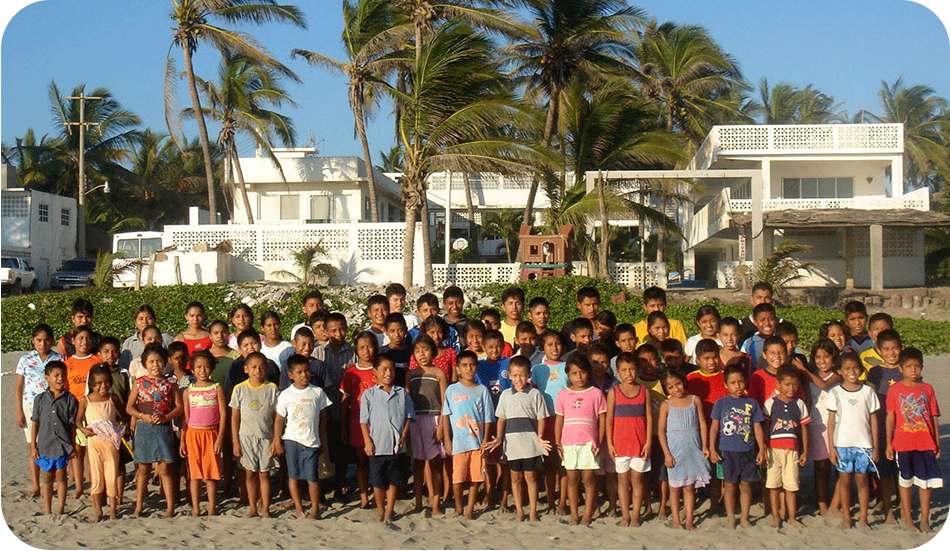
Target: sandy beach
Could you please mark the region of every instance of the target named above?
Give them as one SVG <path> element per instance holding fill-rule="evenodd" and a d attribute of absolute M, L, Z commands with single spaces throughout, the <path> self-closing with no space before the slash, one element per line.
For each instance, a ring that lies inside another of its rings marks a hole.
<path fill-rule="evenodd" d="M 707 518 L 708 501 L 699 501 L 697 531 L 689 533 L 671 528 L 665 520 L 650 518 L 639 528 L 621 528 L 618 518 L 599 518 L 590 527 L 569 526 L 567 517 L 543 515 L 540 523 L 516 523 L 513 514 L 477 511 L 475 520 L 460 520 L 453 517 L 429 518 L 421 514 L 408 514 L 414 504 L 404 499 L 396 505 L 397 518 L 391 526 L 375 523 L 375 511 L 359 510 L 357 496 L 346 506 L 333 502 L 320 521 L 297 521 L 291 510 L 278 510 L 290 501 L 275 502 L 276 519 L 244 519 L 245 510 L 235 498 L 222 500 L 219 517 L 190 518 L 190 507 L 179 506 L 180 517 L 161 519 L 162 507 L 154 493 L 146 502 L 146 515 L 140 519 L 129 518 L 135 494 L 134 485 L 127 486 L 120 520 L 89 523 L 92 507 L 88 495 L 79 500 L 68 499 L 66 516 L 41 516 L 42 502 L 30 497 L 30 483 L 24 462 L 29 450 L 12 414 L 14 371 L 21 352 L 4 352 L 2 358 L 2 427 L 0 431 L 0 503 L 8 531 L 5 540 L 16 545 L 14 537 L 33 547 L 48 549 L 94 548 L 153 549 L 179 548 L 202 549 L 426 548 L 615 549 L 910 549 L 931 541 L 933 535 L 907 533 L 896 527 L 882 524 L 882 519 L 873 515 L 870 529 L 837 530 L 839 519 L 818 517 L 814 512 L 810 465 L 804 469 L 799 500 L 804 529 L 784 528 L 778 534 L 764 515 L 760 498 L 752 506 L 753 528 L 727 531 L 721 517 Z M 950 408 L 950 354 L 926 358 L 924 377 L 934 386 L 944 409 Z M 933 491 L 933 524 L 938 532 L 947 520 L 950 488 Z M 943 456 L 940 461 L 945 479 L 950 470 L 949 425 L 944 418 L 941 427 Z M 945 535 L 928 545 L 932 549 L 949 538 Z"/>

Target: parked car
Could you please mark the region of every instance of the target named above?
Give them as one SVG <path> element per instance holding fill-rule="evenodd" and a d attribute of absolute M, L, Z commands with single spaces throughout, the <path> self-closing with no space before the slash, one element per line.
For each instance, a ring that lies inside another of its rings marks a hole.
<path fill-rule="evenodd" d="M 96 260 L 91 258 L 79 258 L 66 261 L 60 270 L 51 275 L 50 280 L 50 289 L 71 289 L 85 287 L 90 284 L 90 280 L 95 271 L 96 265 Z"/>
<path fill-rule="evenodd" d="M 0 256 L 0 285 L 4 294 L 20 295 L 25 288 L 34 293 L 38 288 L 36 275 L 34 270 L 26 261 L 16 257 Z"/>

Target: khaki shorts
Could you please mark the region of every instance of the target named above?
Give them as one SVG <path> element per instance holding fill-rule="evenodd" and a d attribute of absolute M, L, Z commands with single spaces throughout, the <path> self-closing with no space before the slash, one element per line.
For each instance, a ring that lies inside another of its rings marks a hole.
<path fill-rule="evenodd" d="M 477 483 L 485 481 L 485 461 L 483 456 L 479 450 L 472 450 L 465 452 L 452 455 L 453 465 L 453 484 L 459 484 L 469 482 Z"/>
<path fill-rule="evenodd" d="M 800 478 L 799 473 L 799 462 L 800 455 L 797 450 L 785 449 L 772 449 L 770 448 L 768 452 L 768 464 L 766 474 L 766 488 L 771 489 L 783 488 L 787 491 L 798 491 Z"/>
<path fill-rule="evenodd" d="M 240 434 L 239 439 L 242 455 L 239 459 L 240 465 L 244 470 L 252 472 L 267 472 L 275 467 L 275 458 L 269 455 L 269 451 L 271 440 L 251 435 L 246 435 Z"/>
<path fill-rule="evenodd" d="M 567 470 L 598 470 L 600 466 L 598 458 L 593 454 L 592 444 L 582 444 L 580 445 L 563 445 L 563 467 Z"/>
<path fill-rule="evenodd" d="M 32 417 L 33 407 L 32 403 L 23 403 L 22 407 L 26 418 L 26 427 L 23 429 L 25 434 L 27 444 L 32 443 Z"/>

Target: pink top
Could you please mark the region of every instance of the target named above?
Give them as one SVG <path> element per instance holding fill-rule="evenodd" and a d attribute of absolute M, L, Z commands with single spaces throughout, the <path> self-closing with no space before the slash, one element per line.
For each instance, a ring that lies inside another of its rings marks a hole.
<path fill-rule="evenodd" d="M 187 395 L 189 413 L 188 424 L 188 428 L 213 427 L 219 426 L 220 420 L 220 413 L 217 394 L 218 383 L 205 387 L 198 387 L 194 385 L 189 385 Z"/>
<path fill-rule="evenodd" d="M 563 428 L 561 438 L 561 445 L 580 445 L 594 443 L 599 443 L 598 423 L 600 414 L 607 412 L 607 404 L 602 391 L 596 387 L 592 386 L 582 391 L 575 391 L 568 388 L 563 389 L 558 395 L 555 407 L 555 413 L 564 417 Z"/>

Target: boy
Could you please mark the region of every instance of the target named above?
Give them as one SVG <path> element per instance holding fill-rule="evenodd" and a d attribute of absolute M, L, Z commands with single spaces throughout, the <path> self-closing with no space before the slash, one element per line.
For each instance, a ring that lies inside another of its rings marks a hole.
<path fill-rule="evenodd" d="M 77 328 L 84 327 L 89 328 L 92 336 L 92 341 L 91 350 L 94 354 L 97 351 L 100 334 L 91 330 L 94 314 L 94 306 L 89 300 L 82 298 L 78 298 L 73 302 L 71 315 L 70 319 L 75 329 L 71 332 L 66 334 L 61 337 L 54 348 L 55 351 L 67 357 L 75 355 L 75 348 L 73 342 Z"/>
<path fill-rule="evenodd" d="M 875 343 L 875 347 L 869 349 L 860 354 L 861 361 L 864 367 L 865 373 L 869 372 L 872 368 L 883 363 L 883 360 L 877 350 L 876 344 L 879 335 L 883 330 L 893 329 L 893 322 L 892 317 L 888 314 L 883 312 L 879 312 L 869 317 L 868 323 L 868 334 Z"/>
<path fill-rule="evenodd" d="M 716 341 L 711 339 L 702 339 L 695 345 L 694 356 L 699 368 L 687 374 L 687 392 L 700 398 L 702 410 L 707 428 L 711 423 L 711 415 L 714 404 L 729 393 L 720 361 L 720 348 Z M 713 476 L 710 481 L 710 495 L 711 503 L 718 507 L 722 494 L 722 484 L 720 478 Z M 739 366 L 746 373 L 746 367 Z"/>
<path fill-rule="evenodd" d="M 890 388 L 904 378 L 900 361 L 902 346 L 900 335 L 894 329 L 888 329 L 880 332 L 877 336 L 877 343 L 874 348 L 882 359 L 882 363 L 872 368 L 867 375 L 867 381 L 875 390 L 880 404 L 886 404 Z M 894 523 L 892 503 L 895 469 L 894 461 L 886 457 L 877 463 L 876 492 L 878 504 L 876 511 L 885 513 L 885 523 Z M 875 414 L 878 426 L 882 429 L 885 427 L 887 412 L 883 406 Z M 885 431 L 880 430 L 878 435 L 880 439 L 878 449 L 886 449 L 887 441 Z"/>
<path fill-rule="evenodd" d="M 576 294 L 576 305 L 580 313 L 579 319 L 582 318 L 588 320 L 593 328 L 593 323 L 599 311 L 600 303 L 600 292 L 594 287 L 581 287 Z M 574 319 L 562 326 L 561 332 L 566 351 L 572 351 L 575 347 L 575 343 L 569 339 L 573 332 Z"/>
<path fill-rule="evenodd" d="M 748 396 L 753 399 L 763 408 L 767 399 L 776 395 L 777 391 L 777 379 L 779 368 L 787 364 L 788 356 L 785 341 L 780 337 L 773 335 L 764 342 L 762 355 L 765 361 L 764 367 L 753 372 L 751 379 L 748 384 Z M 804 395 L 800 387 L 796 390 L 796 398 L 804 399 Z"/>
<path fill-rule="evenodd" d="M 253 329 L 247 329 L 238 334 L 237 341 L 241 357 L 233 361 L 230 367 L 223 386 L 226 398 L 229 400 L 235 386 L 243 381 L 247 380 L 248 376 L 244 369 L 246 360 L 252 353 L 261 351 L 261 341 L 259 333 Z M 268 359 L 266 363 L 265 379 L 278 385 L 280 384 L 280 367 L 272 361 Z"/>
<path fill-rule="evenodd" d="M 233 455 L 238 458 L 245 473 L 245 481 L 249 507 L 247 517 L 270 517 L 270 472 L 275 465 L 274 457 L 269 452 L 270 443 L 274 440 L 274 422 L 278 393 L 277 385 L 265 379 L 267 359 L 261 352 L 253 352 L 246 359 L 244 369 L 249 378 L 235 387 L 230 399 Z M 303 362 L 299 358 L 295 358 L 296 363 L 306 363 L 306 356 Z M 258 507 L 259 499 L 262 506 L 259 512 Z"/>
<path fill-rule="evenodd" d="M 415 418 L 412 402 L 404 387 L 394 385 L 395 367 L 392 361 L 384 356 L 377 356 L 373 363 L 373 371 L 377 384 L 363 392 L 361 399 L 359 422 L 365 445 L 364 449 L 369 461 L 369 483 L 373 487 L 375 503 L 377 508 L 377 521 L 392 522 L 398 487 L 407 484 L 405 444 L 409 434 L 410 420 Z"/>
<path fill-rule="evenodd" d="M 500 330 L 501 316 L 497 309 L 491 308 L 485 308 L 480 311 L 479 319 L 484 324 L 487 331 L 496 330 Z"/>
<path fill-rule="evenodd" d="M 695 364 L 687 362 L 683 344 L 675 338 L 668 338 L 661 341 L 659 350 L 665 369 L 677 371 L 684 374 L 690 373 L 698 368 Z"/>
<path fill-rule="evenodd" d="M 659 354 L 656 348 L 648 344 L 641 344 L 636 350 L 637 370 L 636 384 L 641 385 L 648 389 L 651 394 L 653 412 L 653 439 L 651 443 L 651 469 L 647 474 L 644 483 L 644 501 L 647 505 L 647 515 L 652 514 L 652 494 L 655 490 L 654 486 L 659 486 L 660 500 L 659 515 L 664 516 L 667 509 L 669 488 L 665 466 L 665 460 L 658 436 L 659 407 L 667 398 L 663 388 L 659 373 L 660 363 Z M 618 364 L 623 360 L 618 357 Z"/>
<path fill-rule="evenodd" d="M 792 322 L 786 321 L 782 321 L 776 324 L 775 335 L 781 337 L 786 345 L 787 358 L 788 363 L 804 371 L 808 363 L 807 357 L 797 350 L 798 338 L 798 332 L 797 328 Z"/>
<path fill-rule="evenodd" d="M 526 357 L 529 361 L 529 365 L 535 365 L 541 362 L 544 358 L 544 354 L 537 346 L 537 334 L 535 330 L 535 326 L 529 321 L 523 321 L 516 327 L 515 340 L 514 345 L 516 349 L 516 356 L 521 356 Z"/>
<path fill-rule="evenodd" d="M 461 516 L 463 512 L 462 501 L 463 493 L 466 483 L 469 489 L 468 503 L 464 510 L 465 517 L 473 520 L 477 491 L 477 484 L 485 481 L 485 465 L 483 453 L 487 440 L 486 424 L 495 422 L 494 408 L 489 391 L 485 386 L 476 382 L 476 374 L 478 370 L 478 359 L 472 351 L 463 351 L 458 356 L 456 369 L 459 381 L 448 386 L 443 403 L 441 426 L 449 429 L 444 436 L 445 452 L 453 457 L 453 491 L 455 499 L 457 516 Z"/>
<path fill-rule="evenodd" d="M 489 449 L 495 449 L 503 442 L 504 455 L 511 473 L 512 486 L 518 522 L 523 521 L 525 517 L 523 507 L 523 491 L 526 484 L 529 502 L 529 521 L 539 521 L 537 510 L 538 493 L 537 476 L 544 468 L 543 455 L 550 451 L 550 442 L 545 441 L 543 437 L 546 419 L 550 413 L 541 392 L 530 385 L 531 367 L 525 356 L 516 356 L 511 359 L 509 373 L 513 387 L 501 393 L 495 414 L 497 418 L 497 435 Z"/>
<path fill-rule="evenodd" d="M 66 371 L 65 386 L 67 391 L 76 398 L 77 404 L 87 393 L 87 381 L 90 369 L 102 360 L 93 353 L 93 348 L 98 339 L 88 326 L 83 325 L 76 328 L 72 334 L 72 348 L 74 353 L 65 359 Z M 75 487 L 74 497 L 78 500 L 83 494 L 86 436 L 79 431 L 76 435 L 76 447 L 70 458 L 70 470 L 72 474 Z"/>
<path fill-rule="evenodd" d="M 52 514 L 52 504 L 53 482 L 56 481 L 58 498 L 56 514 L 64 514 L 67 488 L 66 469 L 67 463 L 75 457 L 76 428 L 74 423 L 78 412 L 78 401 L 73 394 L 65 391 L 66 375 L 66 366 L 62 361 L 54 360 L 47 363 L 45 369 L 45 379 L 49 388 L 37 395 L 33 405 L 30 456 L 42 471 L 42 496 L 44 504 L 44 515 Z"/>
<path fill-rule="evenodd" d="M 112 392 L 118 395 L 123 404 L 127 402 L 130 387 L 129 372 L 120 369 L 118 363 L 120 356 L 120 345 L 117 338 L 110 336 L 100 338 L 99 349 L 97 355 L 103 362 L 109 364 L 112 377 Z"/>
<path fill-rule="evenodd" d="M 392 283 L 385 288 L 385 295 L 389 303 L 389 309 L 390 313 L 398 313 L 403 315 L 405 319 L 408 328 L 412 329 L 418 326 L 423 321 L 416 315 L 409 312 L 404 312 L 407 291 L 404 286 L 398 283 Z"/>
<path fill-rule="evenodd" d="M 643 307 L 647 315 L 656 312 L 664 312 L 667 305 L 666 291 L 661 288 L 654 286 L 644 290 L 643 295 Z M 679 340 L 684 346 L 687 339 L 684 327 L 680 321 L 675 319 L 668 319 L 670 327 L 669 337 Z M 648 334 L 647 327 L 647 319 L 638 322 L 634 325 L 635 331 L 641 338 L 641 344 L 645 342 Z"/>
<path fill-rule="evenodd" d="M 739 366 L 729 364 L 724 371 L 725 385 L 729 393 L 715 403 L 711 412 L 710 436 L 709 441 L 710 461 L 714 463 L 722 461 L 727 527 L 734 529 L 736 525 L 735 512 L 736 490 L 738 485 L 741 506 L 740 521 L 742 527 L 751 527 L 749 516 L 752 498 L 751 483 L 760 480 L 759 466 L 766 461 L 766 447 L 763 430 L 760 424 L 764 419 L 759 403 L 744 395 L 746 385 L 745 374 Z"/>
<path fill-rule="evenodd" d="M 375 335 L 380 349 L 389 343 L 385 327 L 385 321 L 389 313 L 389 303 L 385 296 L 379 294 L 371 296 L 367 299 L 366 308 L 366 314 L 372 324 L 366 329 Z"/>
<path fill-rule="evenodd" d="M 845 323 L 851 333 L 848 343 L 853 351 L 859 355 L 874 346 L 874 341 L 867 332 L 867 323 L 868 317 L 866 307 L 861 301 L 850 301 L 844 306 Z"/>
<path fill-rule="evenodd" d="M 291 342 L 292 347 L 288 348 L 281 352 L 279 358 L 280 376 L 278 384 L 278 390 L 283 390 L 292 385 L 289 373 L 288 359 L 293 355 L 298 354 L 312 359 L 310 368 L 312 376 L 311 383 L 320 386 L 313 376 L 320 372 L 321 370 L 317 360 L 311 356 L 315 347 L 315 340 L 312 331 L 307 327 L 303 327 L 296 331 Z"/>
<path fill-rule="evenodd" d="M 566 353 L 562 359 L 567 360 L 573 354 L 577 353 L 585 356 L 592 341 L 593 343 L 593 325 L 591 321 L 586 318 L 577 318 L 571 323 L 572 327 L 570 337 L 573 348 Z"/>
<path fill-rule="evenodd" d="M 505 318 L 501 321 L 499 329 L 504 337 L 505 342 L 515 345 L 517 326 L 521 323 L 524 304 L 525 294 L 521 288 L 513 286 L 506 289 L 502 295 L 502 308 L 505 314 Z"/>
<path fill-rule="evenodd" d="M 721 346 L 719 350 L 719 356 L 718 360 L 721 368 L 733 363 L 740 365 L 745 370 L 747 378 L 751 377 L 753 363 L 750 355 L 740 350 L 741 342 L 739 339 L 740 331 L 740 323 L 735 317 L 725 317 L 720 322 L 717 336 Z"/>
<path fill-rule="evenodd" d="M 774 335 L 775 327 L 777 322 L 775 309 L 771 303 L 764 302 L 754 307 L 752 315 L 758 330 L 742 344 L 741 351 L 749 354 L 753 362 L 754 369 L 763 369 L 766 364 L 763 353 L 763 342 Z"/>
<path fill-rule="evenodd" d="M 504 338 L 500 331 L 494 330 L 486 333 L 484 339 L 486 358 L 478 361 L 478 368 L 476 381 L 485 386 L 490 392 L 493 407 L 497 407 L 500 394 L 512 386 L 508 370 L 510 359 L 502 357 Z M 507 498 L 508 494 L 507 479 L 508 470 L 502 465 L 500 469 L 501 449 L 485 454 L 486 472 L 486 490 L 489 510 L 493 508 L 495 503 L 494 491 L 499 478 L 503 487 L 502 492 L 501 508 L 502 512 L 507 512 Z M 488 442 L 494 439 L 494 426 L 488 426 Z"/>
<path fill-rule="evenodd" d="M 469 320 L 462 310 L 464 306 L 464 292 L 458 287 L 453 285 L 446 288 L 443 294 L 443 306 L 447 312 L 442 317 L 456 332 L 459 335 L 457 353 L 466 347 L 464 336 L 466 327 Z"/>
<path fill-rule="evenodd" d="M 269 450 L 270 456 L 286 454 L 290 492 L 298 519 L 304 518 L 303 506 L 298 481 L 307 479 L 311 507 L 308 518 L 315 519 L 320 518 L 320 490 L 318 469 L 320 452 L 327 443 L 327 417 L 324 410 L 332 404 L 322 389 L 310 384 L 310 374 L 307 361 L 295 357 L 290 361 L 292 385 L 278 395 L 272 442 Z"/>
<path fill-rule="evenodd" d="M 766 400 L 763 412 L 769 427 L 769 444 L 766 480 L 775 528 L 780 528 L 782 520 L 780 516 L 780 495 L 784 489 L 788 524 L 798 528 L 802 528 L 796 517 L 797 504 L 796 493 L 799 488 L 799 468 L 804 466 L 808 458 L 809 440 L 809 432 L 803 428 L 811 422 L 804 400 L 796 397 L 800 382 L 798 370 L 790 365 L 784 365 L 777 371 L 778 394 Z"/>
<path fill-rule="evenodd" d="M 617 354 L 611 358 L 610 364 L 612 372 L 617 373 L 616 369 L 616 359 L 619 354 L 624 352 L 635 353 L 636 351 L 638 340 L 636 332 L 632 325 L 628 323 L 617 325 L 614 335 L 615 347 L 617 350 Z"/>
<path fill-rule="evenodd" d="M 547 325 L 550 318 L 550 311 L 549 304 L 546 298 L 542 297 L 534 297 L 528 304 L 528 318 L 535 327 L 535 332 L 540 336 L 548 329 Z"/>
<path fill-rule="evenodd" d="M 554 441 L 555 423 L 554 409 L 557 397 L 560 391 L 570 385 L 564 370 L 565 362 L 561 360 L 562 343 L 560 333 L 547 329 L 540 337 L 541 349 L 544 354 L 544 359 L 532 367 L 531 384 L 541 392 L 546 404 L 548 416 L 545 420 L 543 439 L 549 443 Z M 561 491 L 559 501 L 554 500 L 559 480 L 562 488 L 566 488 L 566 474 L 556 454 L 546 454 L 544 461 L 545 465 L 545 490 L 549 513 L 562 512 L 566 511 L 566 491 Z"/>
<path fill-rule="evenodd" d="M 439 315 L 439 304 L 436 295 L 429 293 L 424 293 L 417 301 L 417 310 L 420 320 L 420 324 L 431 317 Z M 459 349 L 458 342 L 458 335 L 454 328 L 449 325 L 448 335 L 441 343 L 436 343 L 442 347 Z M 407 333 L 407 339 L 409 343 L 413 343 L 420 333 L 421 328 L 417 326 L 410 329 Z"/>
<path fill-rule="evenodd" d="M 886 403 L 887 415 L 886 419 L 887 459 L 896 460 L 899 471 L 899 489 L 902 515 L 905 528 L 912 531 L 916 529 L 913 523 L 911 507 L 911 490 L 913 485 L 918 486 L 918 496 L 920 504 L 920 531 L 930 532 L 930 506 L 931 488 L 943 488 L 943 481 L 937 460 L 940 456 L 939 436 L 939 424 L 935 421 L 940 414 L 933 388 L 921 380 L 923 365 L 923 355 L 918 349 L 911 347 L 902 351 L 900 355 L 900 368 L 903 378 L 889 388 Z"/>
<path fill-rule="evenodd" d="M 303 298 L 301 307 L 301 311 L 304 316 L 304 321 L 293 326 L 290 335 L 292 340 L 295 337 L 298 330 L 303 327 L 311 327 L 310 318 L 315 312 L 324 310 L 324 303 L 322 293 L 318 290 L 314 290 L 307 293 Z"/>
<path fill-rule="evenodd" d="M 838 488 L 842 513 L 841 528 L 848 529 L 852 526 L 850 486 L 853 478 L 857 486 L 860 511 L 859 521 L 863 526 L 867 526 L 869 502 L 869 473 L 876 470 L 875 464 L 879 458 L 878 436 L 879 428 L 875 412 L 881 407 L 877 395 L 871 387 L 863 384 L 858 379 L 862 370 L 859 356 L 852 352 L 845 352 L 838 359 L 839 372 L 843 379 L 840 385 L 831 388 L 826 405 L 828 416 L 829 455 L 839 474 Z"/>
<path fill-rule="evenodd" d="M 610 357 L 614 357 L 620 352 L 615 343 L 614 333 L 617 325 L 617 319 L 614 312 L 606 311 L 599 311 L 593 322 L 594 328 L 595 339 L 607 346 Z"/>
<path fill-rule="evenodd" d="M 412 354 L 411 348 L 406 341 L 407 330 L 404 316 L 397 313 L 390 313 L 384 321 L 388 344 L 380 349 L 379 354 L 387 356 L 393 363 L 396 370 L 394 384 L 405 388 Z"/>
<path fill-rule="evenodd" d="M 774 293 L 772 286 L 768 282 L 760 281 L 753 286 L 749 302 L 753 310 L 760 304 L 767 303 L 772 305 Z M 754 313 L 749 316 L 742 319 L 739 330 L 739 341 L 740 345 L 759 330 L 755 323 Z"/>
<path fill-rule="evenodd" d="M 324 345 L 328 342 L 328 338 L 325 325 L 327 319 L 328 313 L 323 310 L 317 310 L 308 317 L 307 324 L 310 327 L 313 334 L 315 347 Z"/>
<path fill-rule="evenodd" d="M 345 370 L 356 361 L 355 349 L 346 341 L 347 323 L 345 316 L 338 312 L 328 314 L 325 326 L 327 331 L 328 341 L 326 345 L 315 348 L 312 355 L 323 362 L 324 371 L 322 379 L 326 386 L 322 387 L 330 402 L 330 407 L 326 415 L 328 436 L 327 446 L 330 458 L 335 467 L 335 487 L 334 498 L 344 500 L 343 490 L 348 465 L 351 461 L 352 451 L 349 446 L 342 442 L 342 413 L 340 405 L 342 400 L 340 386 Z"/>
<path fill-rule="evenodd" d="M 592 367 L 590 382 L 593 386 L 600 388 L 604 393 L 606 399 L 606 393 L 614 386 L 620 382 L 609 368 L 610 353 L 605 344 L 598 341 L 593 343 L 589 346 L 587 355 Z"/>

